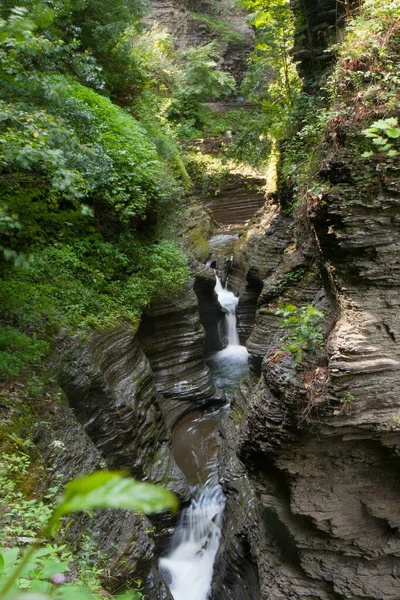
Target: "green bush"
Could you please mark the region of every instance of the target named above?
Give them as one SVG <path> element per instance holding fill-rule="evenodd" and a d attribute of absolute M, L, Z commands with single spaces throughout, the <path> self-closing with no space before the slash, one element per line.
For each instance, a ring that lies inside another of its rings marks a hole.
<path fill-rule="evenodd" d="M 0 379 L 19 375 L 22 369 L 31 364 L 40 364 L 43 358 L 47 353 L 49 349 L 49 344 L 45 341 L 37 338 L 35 335 L 29 336 L 14 328 L 8 326 L 0 327 Z"/>
<path fill-rule="evenodd" d="M 290 352 L 293 356 L 296 364 L 301 363 L 304 357 L 304 352 L 309 351 L 314 351 L 321 347 L 323 341 L 322 326 L 322 321 L 325 315 L 310 304 L 299 308 L 293 305 L 289 304 L 280 303 L 276 314 L 283 317 L 281 328 L 285 329 L 285 334 L 281 339 L 284 343 L 282 350 Z"/>

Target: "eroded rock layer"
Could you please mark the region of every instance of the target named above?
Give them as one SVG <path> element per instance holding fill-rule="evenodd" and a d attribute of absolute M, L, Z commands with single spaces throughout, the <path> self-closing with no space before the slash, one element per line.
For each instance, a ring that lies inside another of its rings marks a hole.
<path fill-rule="evenodd" d="M 398 170 L 387 170 L 379 177 L 368 167 L 360 174 L 356 161 L 347 156 L 345 181 L 340 180 L 333 164 L 321 176 L 330 178 L 336 184 L 324 200 L 323 208 L 313 212 L 312 223 L 296 224 L 294 230 L 274 205 L 258 219 L 238 250 L 236 269 L 258 274 L 264 284 L 258 302 L 256 323 L 247 344 L 256 377 L 244 396 L 245 409 L 239 437 L 238 455 L 248 467 L 256 496 L 255 512 L 261 528 L 247 534 L 250 552 L 257 562 L 262 597 L 270 599 L 358 599 L 395 600 L 400 589 L 399 464 L 400 434 L 398 422 L 400 408 L 399 389 L 399 273 L 400 211 Z M 278 300 L 301 307 L 311 302 L 325 314 L 323 325 L 325 349 L 306 353 L 301 363 L 296 365 L 291 353 L 283 350 L 281 319 L 277 314 Z"/>
<path fill-rule="evenodd" d="M 76 415 L 99 450 L 107 461 L 110 468 L 128 468 L 139 478 L 148 478 L 174 487 L 177 492 L 186 495 L 183 477 L 173 460 L 169 445 L 169 438 L 160 407 L 160 398 L 156 390 L 150 365 L 130 327 L 128 326 L 119 329 L 101 332 L 92 336 L 88 344 L 74 342 L 65 353 L 61 376 L 61 384 Z"/>
<path fill-rule="evenodd" d="M 197 298 L 192 288 L 190 286 L 181 299 L 173 302 L 163 302 L 153 306 L 143 318 L 139 333 L 140 343 L 151 365 L 157 390 L 165 396 L 181 400 L 204 403 L 215 397 L 216 393 L 209 370 L 204 363 L 203 353 L 204 331 L 199 319 Z"/>
<path fill-rule="evenodd" d="M 118 590 L 122 585 L 136 588 L 138 579 L 142 579 L 147 597 L 152 600 L 172 600 L 169 590 L 158 574 L 152 526 L 147 517 L 130 511 L 100 509 L 91 514 L 74 513 L 64 534 L 66 541 L 70 542 L 76 550 L 76 562 L 87 560 L 88 546 L 91 552 L 102 555 L 103 573 L 103 586 L 109 591 Z M 54 478 L 55 485 L 65 484 L 73 478 L 104 468 L 104 458 L 67 405 L 54 403 L 46 408 L 46 422 L 39 427 L 35 441 L 43 459 L 47 465 L 50 479 Z"/>

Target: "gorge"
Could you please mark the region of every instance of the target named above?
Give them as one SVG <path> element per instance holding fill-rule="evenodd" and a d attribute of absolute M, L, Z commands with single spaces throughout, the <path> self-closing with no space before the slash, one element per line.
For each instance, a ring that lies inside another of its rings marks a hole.
<path fill-rule="evenodd" d="M 71 598 L 62 586 L 78 582 L 75 599 L 109 597 L 154 600 L 400 600 L 400 396 L 399 308 L 400 191 L 398 157 L 400 8 L 398 0 L 258 2 L 154 1 L 136 29 L 126 27 L 112 46 L 107 3 L 88 2 L 71 9 L 58 1 L 42 14 L 12 13 L 14 3 L 4 2 L 0 60 L 7 75 L 0 87 L 4 126 L 0 125 L 4 182 L 1 211 L 0 413 L 0 496 L 1 554 L 39 542 L 66 571 L 62 584 L 38 573 L 4 599 Z M 177 494 L 180 512 L 152 514 L 106 508 L 69 515 L 55 540 L 41 540 L 39 526 L 68 480 L 99 470 L 124 470 L 137 480 L 155 483 Z M 133 8 L 122 2 L 112 22 L 117 29 Z"/>

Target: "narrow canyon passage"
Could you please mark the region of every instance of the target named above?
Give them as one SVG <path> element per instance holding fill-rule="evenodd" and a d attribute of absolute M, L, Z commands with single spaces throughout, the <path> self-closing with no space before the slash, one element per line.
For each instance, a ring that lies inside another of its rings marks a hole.
<path fill-rule="evenodd" d="M 211 591 L 214 563 L 219 548 L 225 503 L 224 495 L 219 481 L 218 464 L 218 456 L 220 444 L 219 425 L 221 417 L 229 408 L 229 396 L 248 373 L 248 353 L 246 347 L 240 344 L 236 316 L 236 310 L 239 299 L 228 287 L 228 273 L 233 244 L 237 239 L 237 233 L 230 231 L 230 226 L 227 222 L 210 241 L 211 249 L 210 265 L 219 266 L 225 272 L 219 274 L 215 268 L 216 283 L 214 290 L 225 316 L 218 326 L 218 337 L 221 342 L 222 349 L 209 354 L 206 361 L 212 374 L 215 385 L 226 393 L 227 403 L 220 408 L 194 412 L 182 418 L 173 430 L 173 450 L 175 459 L 191 488 L 192 499 L 188 508 L 183 509 L 180 519 L 172 538 L 168 554 L 159 560 L 159 569 L 175 600 L 208 600 Z M 254 210 L 254 202 L 250 202 L 244 215 L 248 219 Z M 225 278 L 224 286 L 221 281 L 221 277 Z"/>

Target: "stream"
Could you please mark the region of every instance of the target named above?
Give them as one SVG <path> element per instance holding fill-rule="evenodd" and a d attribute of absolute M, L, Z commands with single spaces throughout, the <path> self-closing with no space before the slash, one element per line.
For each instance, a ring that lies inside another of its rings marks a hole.
<path fill-rule="evenodd" d="M 211 589 L 214 562 L 219 548 L 225 501 L 218 474 L 219 420 L 222 412 L 229 409 L 229 403 L 217 410 L 191 413 L 185 417 L 178 423 L 173 432 L 173 450 L 175 459 L 191 487 L 192 497 L 190 506 L 182 511 L 180 519 L 172 538 L 169 553 L 159 561 L 159 569 L 175 600 L 208 600 Z M 219 302 L 225 313 L 225 318 L 221 324 L 222 330 L 218 333 L 227 346 L 222 350 L 211 354 L 206 361 L 211 371 L 216 385 L 226 391 L 228 395 L 247 374 L 248 370 L 247 362 L 248 354 L 246 348 L 240 344 L 236 324 L 236 309 L 239 299 L 223 285 L 216 273 L 216 284 L 215 289 Z"/>

